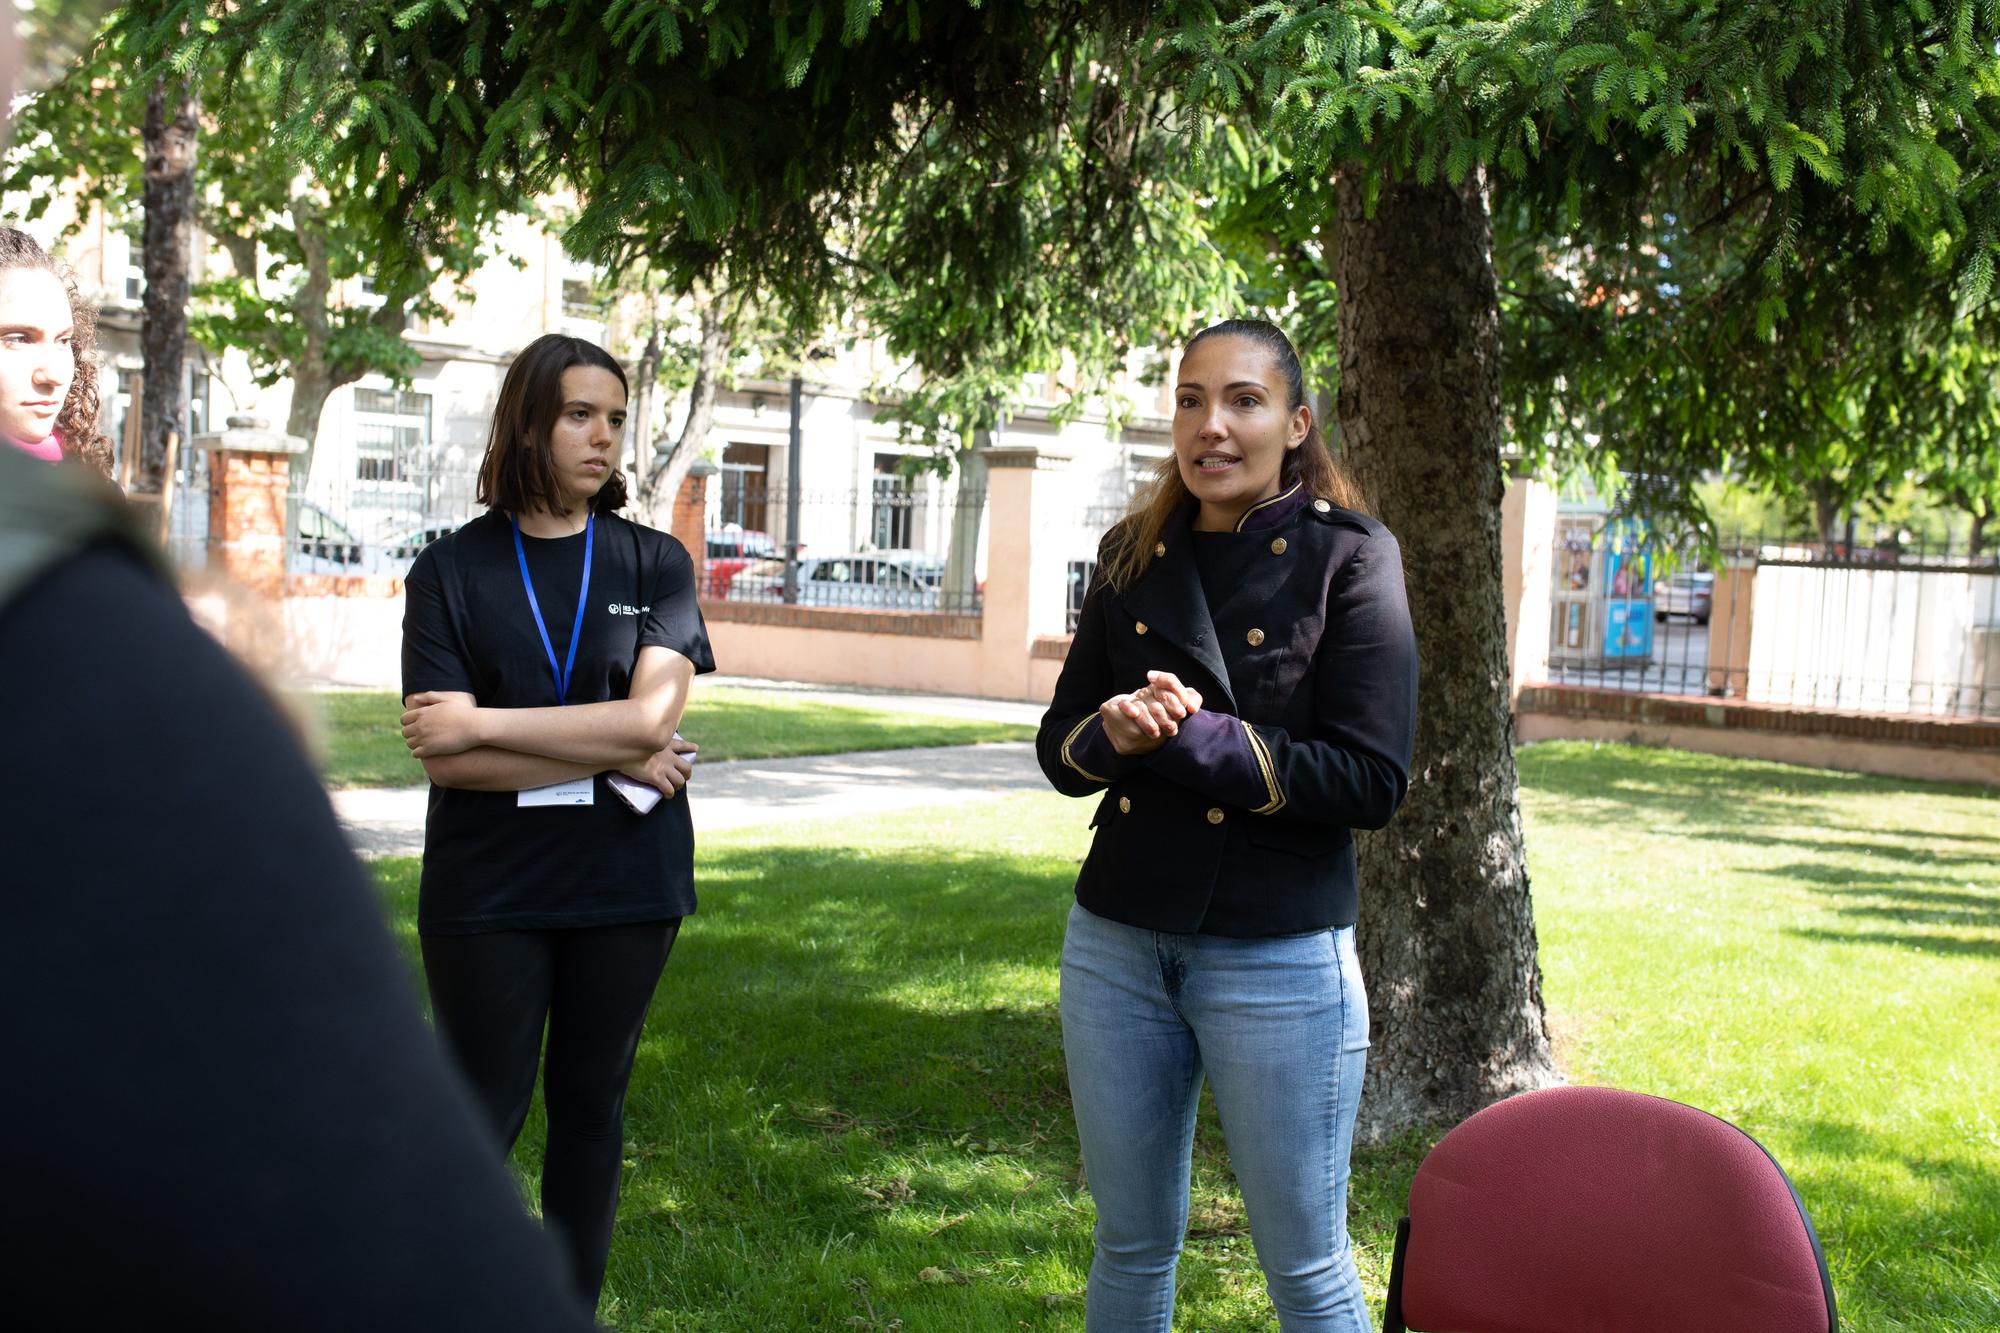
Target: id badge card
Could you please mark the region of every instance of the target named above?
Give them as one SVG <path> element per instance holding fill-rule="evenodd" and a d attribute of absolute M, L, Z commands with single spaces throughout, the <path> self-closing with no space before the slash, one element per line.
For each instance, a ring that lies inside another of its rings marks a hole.
<path fill-rule="evenodd" d="M 594 804 L 594 778 L 588 776 L 580 778 L 517 791 L 517 808 L 552 806 L 589 806 Z"/>

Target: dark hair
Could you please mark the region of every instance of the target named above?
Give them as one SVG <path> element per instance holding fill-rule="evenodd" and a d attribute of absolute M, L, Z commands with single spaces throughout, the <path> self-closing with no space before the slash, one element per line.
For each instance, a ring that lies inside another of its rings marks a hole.
<path fill-rule="evenodd" d="M 494 413 L 488 442 L 479 470 L 476 497 L 480 503 L 512 514 L 537 509 L 560 516 L 570 512 L 562 503 L 551 450 L 553 428 L 564 403 L 561 380 L 565 370 L 582 365 L 611 371 L 629 395 L 629 382 L 616 359 L 596 344 L 568 335 L 547 333 L 531 342 L 513 361 L 503 381 Z M 608 514 L 626 505 L 627 493 L 623 472 L 613 467 L 588 507 L 596 514 Z"/>
<path fill-rule="evenodd" d="M 1180 474 L 1177 458 L 1171 454 L 1158 467 L 1151 481 L 1137 492 L 1121 525 L 1125 539 L 1113 543 L 1104 560 L 1103 576 L 1121 590 L 1141 575 L 1153 556 L 1154 546 L 1173 515 L 1191 496 Z M 1300 446 L 1287 451 L 1281 464 L 1280 489 L 1303 482 L 1308 493 L 1330 499 L 1342 508 L 1363 511 L 1361 491 L 1344 469 L 1331 457 L 1315 418 Z M 1235 318 L 1212 324 L 1193 335 L 1183 347 L 1183 356 L 1210 337 L 1235 336 L 1249 339 L 1268 351 L 1286 380 L 1288 410 L 1307 406 L 1301 362 L 1289 338 L 1275 325 L 1259 319 Z"/>
<path fill-rule="evenodd" d="M 73 378 L 55 424 L 64 460 L 80 462 L 109 478 L 112 471 L 112 451 L 98 429 L 100 406 L 96 352 L 96 311 L 81 295 L 70 273 L 41 248 L 31 235 L 10 227 L 0 227 L 0 271 L 35 269 L 49 273 L 62 285 L 69 304 L 72 322 Z"/>

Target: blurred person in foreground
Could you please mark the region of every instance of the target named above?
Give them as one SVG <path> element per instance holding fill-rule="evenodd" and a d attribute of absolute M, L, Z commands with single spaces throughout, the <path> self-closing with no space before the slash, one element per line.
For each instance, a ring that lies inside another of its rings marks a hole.
<path fill-rule="evenodd" d="M 410 976 L 389 938 L 371 882 L 347 849 L 318 780 L 263 692 L 189 619 L 155 547 L 137 531 L 107 482 L 24 449 L 14 407 L 47 408 L 63 358 L 25 373 L 31 396 L 8 407 L 0 453 L 0 796 L 0 1047 L 7 1062 L 0 1108 L 0 1325 L 17 1329 L 126 1325 L 234 1330 L 589 1330 L 555 1249 L 525 1213 L 488 1131 L 423 1023 Z M 0 106 L 11 91 L 13 25 L 0 21 Z M 85 443 L 65 432 L 59 453 Z"/>

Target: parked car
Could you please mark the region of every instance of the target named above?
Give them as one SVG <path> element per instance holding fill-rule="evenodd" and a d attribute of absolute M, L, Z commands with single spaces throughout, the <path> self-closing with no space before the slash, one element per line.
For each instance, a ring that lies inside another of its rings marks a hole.
<path fill-rule="evenodd" d="M 291 573 L 404 576 L 424 546 L 456 530 L 458 521 L 433 520 L 414 528 L 399 531 L 380 542 L 362 542 L 346 524 L 311 500 L 299 504 L 297 532 L 287 566 Z"/>
<path fill-rule="evenodd" d="M 930 611 L 939 609 L 943 562 L 925 552 L 892 549 L 800 559 L 798 571 L 799 605 Z M 782 559 L 760 561 L 736 575 L 727 593 L 730 600 L 772 602 L 783 601 L 784 567 Z"/>
<path fill-rule="evenodd" d="M 352 574 L 364 572 L 360 567 L 364 558 L 364 546 L 345 524 L 312 501 L 301 501 L 298 506 L 297 525 L 287 564 L 290 573 Z"/>
<path fill-rule="evenodd" d="M 767 533 L 730 524 L 706 532 L 702 595 L 713 598 L 725 598 L 735 577 L 754 563 L 782 558 L 782 553 Z"/>
<path fill-rule="evenodd" d="M 1662 621 L 1673 615 L 1688 616 L 1698 623 L 1707 624 L 1711 618 L 1713 597 L 1714 574 L 1709 572 L 1688 572 L 1675 575 L 1656 584 L 1654 611 L 1656 619 Z"/>
<path fill-rule="evenodd" d="M 400 575 L 406 574 L 418 554 L 425 546 L 455 531 L 460 524 L 455 521 L 434 521 L 424 526 L 394 536 L 377 548 L 378 554 L 367 572 Z"/>

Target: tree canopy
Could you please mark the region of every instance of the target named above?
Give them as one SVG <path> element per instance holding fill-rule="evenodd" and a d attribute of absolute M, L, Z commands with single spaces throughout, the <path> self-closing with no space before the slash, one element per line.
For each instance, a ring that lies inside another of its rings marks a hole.
<path fill-rule="evenodd" d="M 583 201 L 566 243 L 603 264 L 641 253 L 679 284 L 718 273 L 768 292 L 802 329 L 868 319 L 940 386 L 919 410 L 960 431 L 1023 376 L 1070 354 L 1088 377 L 1149 340 L 1170 345 L 1200 318 L 1255 302 L 1307 333 L 1309 361 L 1338 372 L 1341 448 L 1404 546 L 1426 698 L 1406 814 L 1361 850 L 1379 929 L 1361 941 L 1383 1022 L 1370 1065 L 1374 1130 L 1454 1117 L 1551 1075 L 1511 749 L 1499 572 L 1500 455 L 1507 429 L 1529 457 L 1591 457 L 1686 480 L 1708 467 L 1866 479 L 1886 458 L 1891 431 L 1983 394 L 1980 333 L 2000 247 L 2000 10 L 1989 0 L 1339 0 L 1333 3 L 1048 0 L 1024 5 L 874 0 L 413 0 L 392 10 L 354 0 L 177 1 L 126 10 L 113 29 L 121 48 L 149 60 L 245 62 L 283 51 L 278 146 L 361 187 L 389 263 L 451 219 L 569 185 Z M 1976 438 L 1936 427 L 1940 473 L 1979 478 Z M 1946 376 L 1960 393 L 1925 399 L 1922 376 Z"/>
<path fill-rule="evenodd" d="M 312 171 L 270 147 L 269 127 L 278 115 L 278 67 L 271 52 L 260 51 L 237 63 L 229 79 L 214 60 L 191 55 L 198 104 L 205 107 L 194 211 L 201 229 L 229 256 L 229 267 L 195 286 L 188 330 L 197 342 L 215 352 L 243 351 L 259 384 L 293 383 L 293 405 L 288 430 L 311 441 L 330 390 L 375 372 L 405 379 L 421 362 L 402 334 L 416 320 L 445 313 L 432 288 L 441 280 L 463 280 L 482 262 L 481 238 L 496 216 L 491 211 L 437 219 L 420 241 L 404 245 L 400 264 L 381 264 L 374 241 L 379 222 L 354 174 L 336 169 Z M 144 164 L 139 126 L 149 81 L 120 42 L 98 42 L 19 113 L 6 165 L 5 188 L 27 194 L 29 217 L 43 215 L 55 198 L 52 183 L 67 181 L 81 221 L 90 205 L 101 209 L 110 227 L 137 230 Z M 342 301 L 338 287 L 360 277 L 373 284 L 370 300 Z"/>

